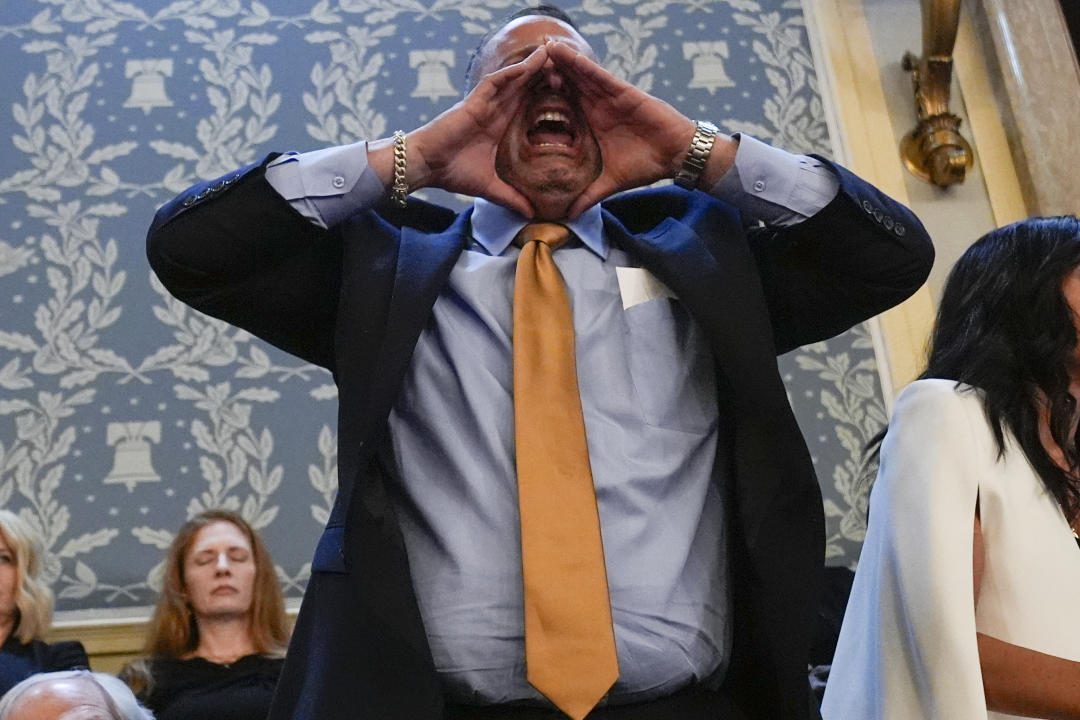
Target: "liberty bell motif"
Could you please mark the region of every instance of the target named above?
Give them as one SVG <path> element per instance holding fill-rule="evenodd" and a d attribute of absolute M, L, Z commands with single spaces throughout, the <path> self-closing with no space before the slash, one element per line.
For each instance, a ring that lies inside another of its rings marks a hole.
<path fill-rule="evenodd" d="M 159 421 L 147 422 L 123 422 L 109 423 L 107 427 L 107 445 L 116 447 L 112 471 L 104 478 L 104 484 L 124 484 L 129 492 L 133 492 L 137 484 L 144 482 L 160 482 L 161 477 L 153 470 L 150 441 L 160 444 L 161 426 Z"/>
<path fill-rule="evenodd" d="M 452 86 L 447 69 L 455 65 L 455 55 L 453 50 L 420 50 L 409 52 L 409 63 L 411 68 L 417 68 L 417 84 L 410 97 L 427 97 L 436 103 L 440 97 L 452 97 L 458 95 L 458 91 Z"/>
<path fill-rule="evenodd" d="M 173 59 L 158 59 L 128 60 L 125 65 L 125 77 L 132 79 L 132 86 L 130 95 L 123 105 L 127 108 L 142 108 L 145 114 L 149 114 L 152 108 L 161 107 L 169 107 L 174 104 L 166 94 L 164 81 L 165 77 L 171 77 L 173 73 Z"/>
<path fill-rule="evenodd" d="M 732 87 L 736 84 L 727 74 L 724 67 L 723 60 L 729 57 L 728 43 L 721 41 L 683 42 L 683 51 L 684 59 L 692 61 L 692 78 L 688 84 L 689 88 L 705 88 L 713 95 L 718 87 Z"/>

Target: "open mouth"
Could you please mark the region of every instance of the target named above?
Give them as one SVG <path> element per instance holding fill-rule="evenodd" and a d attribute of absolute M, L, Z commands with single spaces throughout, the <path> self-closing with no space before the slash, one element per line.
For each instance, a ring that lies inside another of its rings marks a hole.
<path fill-rule="evenodd" d="M 535 119 L 527 135 L 530 144 L 539 147 L 573 147 L 576 137 L 569 114 L 558 110 L 546 110 L 539 113 Z"/>

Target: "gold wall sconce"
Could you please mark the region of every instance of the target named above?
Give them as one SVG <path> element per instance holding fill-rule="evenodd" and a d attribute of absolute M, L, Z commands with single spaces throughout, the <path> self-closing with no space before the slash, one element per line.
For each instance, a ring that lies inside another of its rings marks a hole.
<path fill-rule="evenodd" d="M 959 131 L 961 119 L 949 110 L 952 69 L 952 53 L 958 28 L 961 0 L 921 0 L 922 20 L 922 57 L 917 57 L 909 52 L 904 55 L 902 68 L 911 73 L 918 118 L 918 125 L 903 137 L 900 146 L 901 156 L 907 169 L 919 178 L 942 187 L 963 182 L 974 161 L 973 149 Z"/>

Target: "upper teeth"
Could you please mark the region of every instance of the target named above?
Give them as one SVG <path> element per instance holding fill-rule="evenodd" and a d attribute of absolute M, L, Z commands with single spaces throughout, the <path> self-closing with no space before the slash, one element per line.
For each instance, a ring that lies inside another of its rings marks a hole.
<path fill-rule="evenodd" d="M 535 121 L 537 124 L 543 121 L 561 122 L 565 123 L 569 122 L 568 116 L 561 112 L 557 111 L 545 111 L 540 114 Z"/>

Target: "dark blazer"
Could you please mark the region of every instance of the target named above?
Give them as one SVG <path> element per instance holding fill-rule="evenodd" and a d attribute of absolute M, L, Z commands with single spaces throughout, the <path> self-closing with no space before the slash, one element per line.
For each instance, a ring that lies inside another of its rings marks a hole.
<path fill-rule="evenodd" d="M 36 640 L 23 644 L 15 635 L 10 635 L 0 648 L 0 696 L 2 696 L 18 683 L 36 673 L 89 668 L 89 661 L 84 646 L 78 641 L 63 641 L 51 644 Z"/>
<path fill-rule="evenodd" d="M 328 232 L 298 215 L 266 182 L 262 164 L 192 188 L 159 210 L 147 238 L 150 265 L 173 294 L 201 311 L 226 320 L 297 356 L 331 369 L 339 389 L 339 492 L 329 523 L 315 551 L 312 573 L 271 714 L 272 720 L 441 720 L 443 701 L 410 580 L 402 537 L 386 495 L 395 473 L 386 423 L 420 332 L 467 238 L 470 212 L 459 214 L 411 198 L 405 211 L 387 205 L 355 214 Z M 789 720 L 808 717 L 807 665 L 824 556 L 824 525 L 821 498 L 808 453 L 786 398 L 775 355 L 832 336 L 900 302 L 920 286 L 929 272 L 934 252 L 921 224 L 909 211 L 841 168 L 834 168 L 842 183 L 838 196 L 814 217 L 788 229 L 743 228 L 736 210 L 704 194 L 669 188 L 632 192 L 604 202 L 604 227 L 611 241 L 636 258 L 674 292 L 704 330 L 716 362 L 722 424 L 716 467 L 727 479 L 733 530 L 730 549 L 735 631 L 732 660 L 725 683 L 752 719 Z"/>

